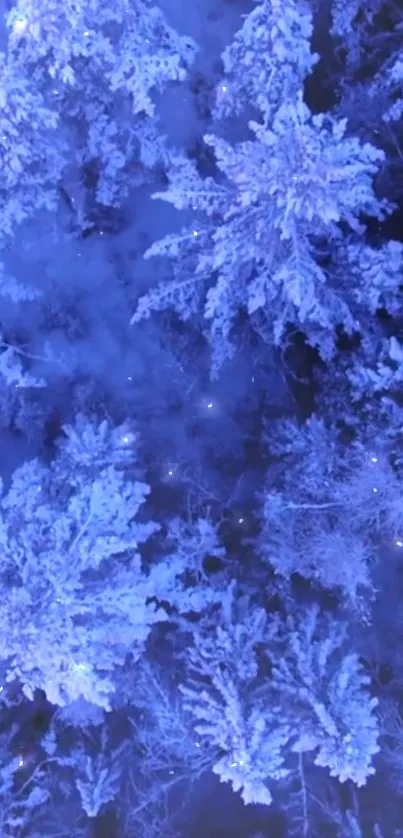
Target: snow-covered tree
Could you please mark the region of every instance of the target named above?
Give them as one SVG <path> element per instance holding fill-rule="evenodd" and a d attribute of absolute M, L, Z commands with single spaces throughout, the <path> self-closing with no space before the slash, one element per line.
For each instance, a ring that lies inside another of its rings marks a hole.
<path fill-rule="evenodd" d="M 373 555 L 365 533 L 352 533 L 343 529 L 343 513 L 346 508 L 330 501 L 322 503 L 294 502 L 278 494 L 269 494 L 266 499 L 264 510 L 265 523 L 262 535 L 262 551 L 267 560 L 277 573 L 286 578 L 290 578 L 293 574 L 297 574 L 323 587 L 340 592 L 351 608 L 360 610 L 372 588 L 370 565 Z"/>
<path fill-rule="evenodd" d="M 393 0 L 256 0 L 240 18 L 238 4 L 226 4 L 225 21 L 241 26 L 229 44 L 220 3 L 154 3 L 150 0 L 11 0 L 6 13 L 0 67 L 0 182 L 1 230 L 0 427 L 2 477 L 0 496 L 0 729 L 8 727 L 8 715 L 25 719 L 32 749 L 24 751 L 0 736 L 0 829 L 6 838 L 43 838 L 76 823 L 89 833 L 112 813 L 126 838 L 191 834 L 185 823 L 211 771 L 247 804 L 279 804 L 290 835 L 342 838 L 401 838 L 399 800 L 383 818 L 376 810 L 388 772 L 393 792 L 401 793 L 401 718 L 394 698 L 401 681 L 399 578 L 403 543 L 402 427 L 403 347 L 401 321 L 403 258 L 398 226 L 402 136 L 401 12 Z M 199 133 L 195 147 L 169 149 L 159 127 L 179 115 L 160 99 L 175 84 L 192 107 L 197 85 L 209 87 L 217 30 L 226 44 L 215 100 L 192 128 Z M 7 442 L 21 433 L 40 444 L 41 458 L 7 467 Z M 147 169 L 165 207 L 149 209 L 147 188 L 135 192 L 128 214 L 117 211 L 131 190 L 143 183 Z M 187 33 L 187 15 L 195 34 L 209 44 L 188 87 L 185 79 L 197 48 Z M 108 218 L 118 227 L 134 222 L 127 236 L 108 237 Z M 173 219 L 169 234 L 157 242 L 163 218 Z M 373 796 L 361 788 L 371 778 Z M 391 708 L 382 726 L 382 707 Z"/>
<path fill-rule="evenodd" d="M 42 688 L 51 702 L 62 705 L 81 698 L 107 708 L 113 689 L 113 675 L 116 668 L 123 665 L 128 654 L 135 660 L 141 656 L 153 625 L 168 618 L 166 611 L 157 602 L 169 603 L 176 613 L 201 612 L 220 597 L 220 591 L 198 584 L 203 557 L 213 550 L 222 555 L 213 526 L 202 519 L 192 527 L 171 526 L 169 545 L 162 548 L 162 561 L 156 561 L 147 569 L 142 562 L 138 547 L 160 528 L 154 522 L 135 519 L 151 488 L 137 479 L 136 436 L 128 425 L 113 427 L 105 421 L 97 426 L 80 416 L 74 426 L 67 427 L 56 457 L 48 467 L 33 459 L 14 473 L 10 489 L 1 501 L 1 523 L 3 604 L 2 608 L 3 630 L 0 654 L 6 665 L 7 680 L 19 679 L 27 695 L 31 697 L 35 688 Z"/>
<path fill-rule="evenodd" d="M 352 309 L 356 317 L 354 325 L 356 332 L 361 334 L 364 340 L 368 329 L 368 322 L 360 321 L 366 310 L 374 318 L 378 311 L 384 309 L 390 316 L 395 316 L 399 310 L 399 300 L 401 280 L 403 271 L 403 246 L 400 241 L 390 240 L 377 247 L 372 247 L 361 241 L 345 242 L 337 253 L 337 275 L 334 280 L 346 284 L 347 280 L 351 288 L 350 296 Z M 349 276 L 346 281 L 347 271 Z"/>
<path fill-rule="evenodd" d="M 1 207 L 2 211 L 1 236 L 12 234 L 16 225 L 34 213 L 43 208 L 50 210 L 55 207 L 58 183 L 65 164 L 65 146 L 61 138 L 57 137 L 58 115 L 37 86 L 33 85 L 31 77 L 16 70 L 3 52 L 0 56 L 1 100 L 0 134 L 1 178 Z"/>
<path fill-rule="evenodd" d="M 375 18 L 385 4 L 385 0 L 354 0 L 347 4 L 340 0 L 332 0 L 331 7 L 332 22 L 331 33 L 341 51 L 345 51 L 346 72 L 350 76 L 360 69 L 366 50 L 370 49 L 371 43 L 371 29 Z"/>
<path fill-rule="evenodd" d="M 269 486 L 263 497 L 263 526 L 258 542 L 261 554 L 277 573 L 287 578 L 296 573 L 326 588 L 338 590 L 349 607 L 361 609 L 373 594 L 373 568 L 376 563 L 382 541 L 392 544 L 402 539 L 402 481 L 390 464 L 387 451 L 373 441 L 371 449 L 358 444 L 347 447 L 336 429 L 328 429 L 322 421 L 314 417 L 299 429 L 292 423 L 280 426 L 284 437 L 278 441 L 287 457 L 284 461 L 282 473 L 278 473 L 276 491 Z"/>
<path fill-rule="evenodd" d="M 318 606 L 302 613 L 299 621 L 289 617 L 285 635 L 282 654 L 273 656 L 273 678 L 274 688 L 283 697 L 285 717 L 293 723 L 296 739 L 291 746 L 295 753 L 315 752 L 315 764 L 329 769 L 331 776 L 337 777 L 341 783 L 351 780 L 358 786 L 365 785 L 368 778 L 375 773 L 373 758 L 378 752 L 379 725 L 375 711 L 378 701 L 369 695 L 368 688 L 370 680 L 363 672 L 357 654 L 346 651 L 347 625 L 332 619 L 320 619 Z"/>
<path fill-rule="evenodd" d="M 100 204 L 115 206 L 122 201 L 139 165 L 150 168 L 165 160 L 167 153 L 154 116 L 153 92 L 161 90 L 170 82 L 182 80 L 195 54 L 195 43 L 190 39 L 179 35 L 168 25 L 161 10 L 146 0 L 116 0 L 112 4 L 94 0 L 89 3 L 67 3 L 62 6 L 53 0 L 34 3 L 29 0 L 18 0 L 7 16 L 8 38 L 7 53 L 2 55 L 2 125 L 0 133 L 3 155 L 2 177 L 3 209 L 3 230 L 9 234 L 15 224 L 42 207 L 54 209 L 59 198 L 59 186 L 65 190 L 79 227 L 85 226 L 88 206 L 85 193 L 85 180 L 91 170 L 93 195 Z"/>
<path fill-rule="evenodd" d="M 363 232 L 358 216 L 364 213 L 381 219 L 386 208 L 375 196 L 372 181 L 384 154 L 375 147 L 348 136 L 346 122 L 320 114 L 313 117 L 299 95 L 297 102 L 281 104 L 269 129 L 255 122 L 249 123 L 255 139 L 234 145 L 209 135 L 204 139 L 214 150 L 221 177 L 202 179 L 189 159 L 179 157 L 170 171 L 170 188 L 153 196 L 167 201 L 180 210 L 195 210 L 197 215 L 193 224 L 177 235 L 170 235 L 153 245 L 144 255 L 166 257 L 172 260 L 172 278 L 141 297 L 132 322 L 136 322 L 154 310 L 175 308 L 184 319 L 202 313 L 210 323 L 209 338 L 214 354 L 213 369 L 219 367 L 220 361 L 231 354 L 231 331 L 240 312 L 245 309 L 252 319 L 257 312 L 263 316 L 275 344 L 281 344 L 287 327 L 293 325 L 304 330 L 328 357 L 331 336 L 339 325 L 351 332 L 353 319 L 348 300 L 343 298 L 329 280 L 321 264 L 320 241 L 339 238 L 341 222 L 357 235 Z"/>
<path fill-rule="evenodd" d="M 258 652 L 259 644 L 267 644 L 274 632 L 263 609 L 253 606 L 248 597 L 238 599 L 232 585 L 220 612 L 205 618 L 193 633 L 193 645 L 186 653 L 188 676 L 180 689 L 184 696 L 184 707 L 194 718 L 196 723 L 194 729 L 202 743 L 207 743 L 216 759 L 212 769 L 222 782 L 230 782 L 235 792 L 240 791 L 244 803 L 270 804 L 272 799 L 267 783 L 283 778 L 288 773 L 284 764 L 284 752 L 290 733 L 287 723 L 283 723 L 278 707 L 269 705 L 270 698 L 267 690 L 258 690 L 259 665 Z"/>
<path fill-rule="evenodd" d="M 133 460 L 132 438 L 125 427 L 111 429 L 105 422 L 96 429 L 82 419 L 74 428 L 66 429 L 66 440 L 53 464 L 49 468 L 35 460 L 25 464 L 14 474 L 11 487 L 1 501 L 2 585 L 2 632 L 1 655 L 7 666 L 7 680 L 19 679 L 30 698 L 36 688 L 43 688 L 52 703 L 63 704 L 80 697 L 108 707 L 108 697 L 113 689 L 112 677 L 114 667 L 124 662 L 127 652 L 140 655 L 153 624 L 163 614 L 151 600 L 152 590 L 142 569 L 138 546 L 156 530 L 156 524 L 135 522 L 135 518 L 149 491 L 147 484 L 127 478 L 125 470 Z"/>
<path fill-rule="evenodd" d="M 401 51 L 395 56 L 395 60 L 388 65 L 388 76 L 386 80 L 389 88 L 389 95 L 392 101 L 389 107 L 383 117 L 386 123 L 398 122 L 402 118 L 403 112 L 403 50 L 399 50 Z"/>
<path fill-rule="evenodd" d="M 381 193 L 387 195 L 389 199 L 398 202 L 401 195 L 401 180 L 403 92 L 403 68 L 401 42 L 402 14 L 398 4 L 376 0 L 364 4 L 358 1 L 352 4 L 335 3 L 336 13 L 334 20 L 333 34 L 340 39 L 341 52 L 346 55 L 346 76 L 339 81 L 340 96 L 334 115 L 346 117 L 351 130 L 362 139 L 374 142 L 387 153 L 378 180 Z M 354 26 L 349 24 L 350 12 L 355 16 Z"/>
<path fill-rule="evenodd" d="M 364 398 L 368 399 L 379 394 L 388 394 L 389 398 L 400 391 L 403 374 L 402 364 L 403 360 L 403 348 L 401 343 L 394 335 L 392 337 L 372 342 L 367 341 L 363 344 L 359 359 L 348 372 L 348 377 L 351 385 L 354 401 L 358 402 Z"/>
<path fill-rule="evenodd" d="M 371 760 L 378 751 L 378 724 L 374 709 L 378 703 L 367 691 L 369 680 L 363 673 L 357 655 L 347 650 L 347 624 L 320 616 L 318 606 L 302 611 L 295 619 L 290 616 L 284 622 L 274 615 L 269 617 L 247 597 L 236 599 L 232 590 L 226 604 L 199 624 L 193 634 L 193 646 L 182 654 L 188 673 L 181 690 L 185 699 L 185 708 L 196 719 L 195 732 L 222 756 L 212 769 L 224 781 L 230 781 L 235 791 L 240 790 L 245 803 L 271 803 L 270 781 L 286 778 L 292 769 L 292 754 L 313 753 L 316 766 L 326 767 L 341 782 L 351 780 L 360 787 L 375 772 Z M 264 671 L 263 660 L 271 664 Z"/>
<path fill-rule="evenodd" d="M 318 56 L 311 51 L 310 44 L 313 31 L 312 13 L 308 3 L 291 0 L 265 0 L 256 5 L 245 17 L 244 23 L 222 55 L 224 74 L 217 89 L 215 115 L 218 119 L 256 108 L 263 113 L 267 123 L 283 102 L 295 101 L 303 86 L 305 80 L 318 60 Z"/>

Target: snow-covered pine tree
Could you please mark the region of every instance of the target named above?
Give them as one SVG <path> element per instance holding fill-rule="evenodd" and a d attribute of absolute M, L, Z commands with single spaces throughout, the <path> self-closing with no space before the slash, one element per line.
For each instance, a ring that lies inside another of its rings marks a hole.
<path fill-rule="evenodd" d="M 257 109 L 263 114 L 268 125 L 272 117 L 284 102 L 294 101 L 302 89 L 305 80 L 320 57 L 311 51 L 310 43 L 313 32 L 312 10 L 309 3 L 304 0 L 265 0 L 256 3 L 251 12 L 245 16 L 244 23 L 222 55 L 224 74 L 217 89 L 214 116 L 219 119 Z"/>
<path fill-rule="evenodd" d="M 338 778 L 341 784 L 349 780 L 361 787 L 374 772 L 373 759 L 378 752 L 379 724 L 375 710 L 378 700 L 370 695 L 368 688 L 371 680 L 363 672 L 358 655 L 347 650 L 346 643 L 349 627 L 333 617 L 320 616 L 319 607 L 315 606 L 300 613 L 299 618 L 288 617 L 283 638 L 283 648 L 281 641 L 273 657 L 273 687 L 283 698 L 283 711 L 296 737 L 291 749 L 297 753 L 315 752 L 315 765 L 328 768 L 331 775 Z"/>
<path fill-rule="evenodd" d="M 182 80 L 195 54 L 195 44 L 191 39 L 177 34 L 169 25 L 160 9 L 147 0 L 116 0 L 112 3 L 94 0 L 88 3 L 67 2 L 62 6 L 54 0 L 41 0 L 40 4 L 26 0 L 17 0 L 7 17 L 8 36 L 7 51 L 1 57 L 2 91 L 2 124 L 0 130 L 0 148 L 2 152 L 3 232 L 10 233 L 15 225 L 40 208 L 54 209 L 59 198 L 59 188 L 63 186 L 79 226 L 85 226 L 86 202 L 85 187 L 91 172 L 93 197 L 101 204 L 111 206 L 120 204 L 135 176 L 136 167 L 151 168 L 168 156 L 163 139 L 159 136 L 152 95 L 172 81 Z"/>
<path fill-rule="evenodd" d="M 346 121 L 320 114 L 313 117 L 300 95 L 296 101 L 281 104 L 269 129 L 254 121 L 249 124 L 255 139 L 234 145 L 218 137 L 206 136 L 205 141 L 213 148 L 219 172 L 218 179 L 200 177 L 195 165 L 184 157 L 178 157 L 169 174 L 170 186 L 167 191 L 153 196 L 167 201 L 180 210 L 196 210 L 195 221 L 178 235 L 170 235 L 152 245 L 144 257 L 168 257 L 172 262 L 172 278 L 141 297 L 132 322 L 137 322 L 155 310 L 174 308 L 184 320 L 201 312 L 210 323 L 206 328 L 213 352 L 213 373 L 224 359 L 232 354 L 231 340 L 233 327 L 240 312 L 247 311 L 252 321 L 256 312 L 262 315 L 276 345 L 282 345 L 287 327 L 296 326 L 328 358 L 337 326 L 352 332 L 354 319 L 349 297 L 343 298 L 323 268 L 320 243 L 339 239 L 341 223 L 357 236 L 364 231 L 358 219 L 362 213 L 381 219 L 387 207 L 375 197 L 372 181 L 384 154 L 375 147 L 348 136 Z"/>
<path fill-rule="evenodd" d="M 271 702 L 269 684 L 262 688 L 259 682 L 259 650 L 269 645 L 277 624 L 271 625 L 263 609 L 256 607 L 248 596 L 240 597 L 233 584 L 222 602 L 222 608 L 207 615 L 192 631 L 193 643 L 182 656 L 187 672 L 184 683 L 180 688 L 183 695 L 185 710 L 195 719 L 194 730 L 199 740 L 199 746 L 210 750 L 213 765 L 212 769 L 222 782 L 229 782 L 235 792 L 239 791 L 244 802 L 270 805 L 272 798 L 269 786 L 287 775 L 285 760 L 285 750 L 290 734 L 288 723 L 282 720 L 280 708 Z"/>
<path fill-rule="evenodd" d="M 32 697 L 36 688 L 43 689 L 52 703 L 63 705 L 81 696 L 94 703 L 107 707 L 113 687 L 113 669 L 124 661 L 128 651 L 140 656 L 152 625 L 164 615 L 150 600 L 152 590 L 142 569 L 138 546 L 157 530 L 156 524 L 136 522 L 135 518 L 149 491 L 149 487 L 140 481 L 126 478 L 125 470 L 135 459 L 130 433 L 125 427 L 111 428 L 105 421 L 98 428 L 79 418 L 74 428 L 68 428 L 58 456 L 48 468 L 38 460 L 26 463 L 14 473 L 10 489 L 1 501 L 1 526 L 2 638 L 0 655 L 6 666 L 7 681 L 19 680 L 27 696 Z"/>
<path fill-rule="evenodd" d="M 52 703 L 64 705 L 81 698 L 108 709 L 114 689 L 113 673 L 124 664 L 128 653 L 135 662 L 143 653 L 153 625 L 161 621 L 175 620 L 175 614 L 201 613 L 224 594 L 222 589 L 212 590 L 207 584 L 199 585 L 203 557 L 213 549 L 222 554 L 213 525 L 201 519 L 192 526 L 172 526 L 167 547 L 163 536 L 158 559 L 148 568 L 144 565 L 139 551 L 140 545 L 160 530 L 156 522 L 135 520 L 151 488 L 138 479 L 136 436 L 127 424 L 115 427 L 106 421 L 97 425 L 80 415 L 73 426 L 67 426 L 56 456 L 48 467 L 36 459 L 21 466 L 13 475 L 11 487 L 1 500 L 0 538 L 2 546 L 1 581 L 3 592 L 1 610 L 3 628 L 0 655 L 6 668 L 6 681 L 19 680 L 27 697 L 32 697 L 36 688 L 43 689 Z M 170 605 L 171 618 L 159 602 Z"/>

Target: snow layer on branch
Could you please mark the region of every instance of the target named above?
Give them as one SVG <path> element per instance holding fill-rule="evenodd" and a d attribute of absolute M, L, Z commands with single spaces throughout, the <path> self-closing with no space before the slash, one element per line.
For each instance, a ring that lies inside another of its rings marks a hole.
<path fill-rule="evenodd" d="M 248 14 L 242 27 L 237 33 L 233 41 L 223 52 L 224 78 L 218 87 L 214 117 L 219 119 L 252 107 L 259 109 L 267 120 L 283 103 L 295 99 L 302 89 L 306 77 L 318 60 L 318 56 L 310 50 L 310 40 L 313 32 L 312 15 L 308 4 L 291 0 L 263 0 Z"/>

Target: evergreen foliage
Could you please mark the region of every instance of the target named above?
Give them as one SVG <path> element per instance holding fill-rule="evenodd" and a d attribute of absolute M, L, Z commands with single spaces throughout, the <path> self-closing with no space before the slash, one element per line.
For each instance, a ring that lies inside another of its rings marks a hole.
<path fill-rule="evenodd" d="M 185 838 L 220 834 L 286 838 L 402 838 L 402 736 L 401 574 L 403 542 L 402 379 L 403 16 L 395 1 L 247 0 L 241 4 L 152 0 L 10 0 L 0 26 L 0 272 L 2 301 L 0 339 L 0 838 L 91 838 Z"/>

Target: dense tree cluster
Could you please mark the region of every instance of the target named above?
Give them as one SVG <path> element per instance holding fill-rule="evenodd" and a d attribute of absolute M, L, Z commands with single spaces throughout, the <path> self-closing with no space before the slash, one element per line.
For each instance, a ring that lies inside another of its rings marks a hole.
<path fill-rule="evenodd" d="M 400 638 L 403 625 L 403 402 L 403 13 L 395 0 L 220 0 L 219 4 L 140 0 L 15 0 L 4 13 L 0 50 L 0 295 L 0 620 L 0 838 L 107 835 L 111 838 L 212 838 L 223 833 L 241 837 L 403 838 L 403 663 Z"/>

